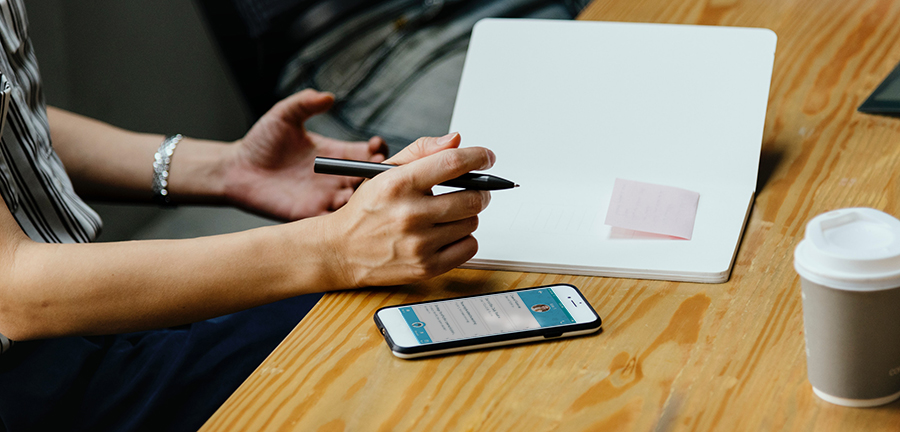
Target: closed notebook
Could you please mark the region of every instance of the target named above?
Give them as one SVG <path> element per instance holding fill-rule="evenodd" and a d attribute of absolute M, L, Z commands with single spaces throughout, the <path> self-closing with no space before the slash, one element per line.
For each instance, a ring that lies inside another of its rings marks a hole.
<path fill-rule="evenodd" d="M 481 146 L 493 149 L 499 159 L 489 172 L 522 185 L 516 189 L 493 192 L 491 205 L 480 215 L 478 254 L 463 267 L 474 268 L 703 282 L 727 281 L 755 193 L 761 144 L 777 36 L 770 30 L 726 27 L 541 20 L 486 19 L 476 24 L 466 59 L 450 129 L 461 134 L 464 146 Z M 606 224 L 617 179 L 622 184 L 652 186 L 693 193 L 695 213 L 692 227 L 678 232 L 679 237 L 613 227 Z"/>

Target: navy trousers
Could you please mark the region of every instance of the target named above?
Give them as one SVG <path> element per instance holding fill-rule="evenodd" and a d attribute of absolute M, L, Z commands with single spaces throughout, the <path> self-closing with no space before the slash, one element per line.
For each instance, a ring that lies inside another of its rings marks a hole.
<path fill-rule="evenodd" d="M 296 325 L 318 300 L 320 294 L 293 298 L 229 315 L 175 328 L 98 337 L 73 337 L 16 343 L 11 350 L 0 357 L 0 431 L 196 431 Z"/>

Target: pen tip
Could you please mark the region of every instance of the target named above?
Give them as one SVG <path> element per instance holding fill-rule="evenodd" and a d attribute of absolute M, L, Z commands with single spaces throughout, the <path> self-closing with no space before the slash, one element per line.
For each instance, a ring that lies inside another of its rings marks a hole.
<path fill-rule="evenodd" d="M 514 187 L 515 188 L 520 187 L 520 185 L 519 184 L 515 184 Z"/>

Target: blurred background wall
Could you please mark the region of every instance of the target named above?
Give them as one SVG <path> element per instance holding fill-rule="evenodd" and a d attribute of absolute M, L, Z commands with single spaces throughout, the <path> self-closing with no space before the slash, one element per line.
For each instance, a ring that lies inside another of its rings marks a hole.
<path fill-rule="evenodd" d="M 48 104 L 98 119 L 129 130 L 168 134 L 181 133 L 189 136 L 230 141 L 240 138 L 249 126 L 247 111 L 193 3 L 182 0 L 93 0 L 89 1 L 43 0 L 25 0 L 29 21 L 29 31 L 38 59 Z M 104 219 L 104 229 L 99 240 L 106 241 L 140 238 L 182 238 L 226 232 L 273 223 L 235 210 L 197 207 L 180 207 L 175 210 L 163 210 L 151 205 L 122 206 L 91 202 Z M 147 177 L 150 184 L 152 161 L 147 160 Z"/>

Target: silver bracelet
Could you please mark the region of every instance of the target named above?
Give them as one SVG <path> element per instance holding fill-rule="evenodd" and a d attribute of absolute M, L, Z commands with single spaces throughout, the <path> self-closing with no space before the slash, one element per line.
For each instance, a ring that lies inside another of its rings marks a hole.
<path fill-rule="evenodd" d="M 154 156 L 153 170 L 154 172 L 152 184 L 153 196 L 154 201 L 161 205 L 167 206 L 171 205 L 168 192 L 168 185 L 169 169 L 172 156 L 177 145 L 183 137 L 180 133 L 165 138 Z"/>

